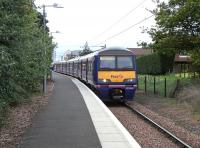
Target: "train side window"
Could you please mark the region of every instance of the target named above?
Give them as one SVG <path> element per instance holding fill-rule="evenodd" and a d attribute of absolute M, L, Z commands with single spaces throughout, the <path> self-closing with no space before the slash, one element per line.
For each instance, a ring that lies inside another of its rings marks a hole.
<path fill-rule="evenodd" d="M 86 69 L 86 65 L 84 61 L 83 63 L 83 69 L 85 72 Z"/>
<path fill-rule="evenodd" d="M 89 64 L 90 68 L 90 73 L 92 70 L 92 62 L 91 60 Z"/>
<path fill-rule="evenodd" d="M 86 66 L 87 66 L 85 61 L 84 65 L 84 69 L 86 72 Z"/>
<path fill-rule="evenodd" d="M 76 68 L 76 63 L 74 63 L 74 71 Z"/>
<path fill-rule="evenodd" d="M 87 58 L 86 65 L 86 69 L 88 72 L 89 68 L 89 62 Z"/>
<path fill-rule="evenodd" d="M 91 61 L 89 61 L 89 71 L 91 71 Z"/>
<path fill-rule="evenodd" d="M 85 65 L 83 61 L 82 64 L 82 69 L 84 72 L 85 66 L 84 68 Z"/>

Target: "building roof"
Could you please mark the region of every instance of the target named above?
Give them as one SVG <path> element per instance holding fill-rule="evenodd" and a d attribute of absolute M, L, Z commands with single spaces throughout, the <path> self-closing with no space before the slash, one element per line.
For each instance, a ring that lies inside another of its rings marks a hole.
<path fill-rule="evenodd" d="M 139 56 L 149 55 L 153 53 L 153 51 L 154 50 L 150 49 L 145 48 L 147 49 L 143 48 L 126 48 L 128 49 L 134 53 L 134 55 Z"/>
<path fill-rule="evenodd" d="M 176 54 L 174 60 L 174 62 L 179 63 L 191 63 L 192 61 L 190 56 L 186 55 L 182 55 Z"/>

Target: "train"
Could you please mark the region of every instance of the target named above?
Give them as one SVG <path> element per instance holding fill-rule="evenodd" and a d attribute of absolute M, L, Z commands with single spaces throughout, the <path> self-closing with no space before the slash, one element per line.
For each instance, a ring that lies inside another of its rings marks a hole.
<path fill-rule="evenodd" d="M 134 97 L 137 86 L 137 81 L 138 81 L 137 77 L 136 68 L 136 59 L 134 54 L 129 50 L 125 48 L 119 47 L 109 47 L 111 48 L 106 48 L 98 50 L 94 52 L 84 56 L 78 57 L 65 61 L 57 62 L 53 63 L 53 70 L 56 72 L 72 76 L 82 81 L 91 87 L 97 94 L 101 100 L 105 102 L 109 101 L 118 100 L 122 102 L 133 101 Z"/>

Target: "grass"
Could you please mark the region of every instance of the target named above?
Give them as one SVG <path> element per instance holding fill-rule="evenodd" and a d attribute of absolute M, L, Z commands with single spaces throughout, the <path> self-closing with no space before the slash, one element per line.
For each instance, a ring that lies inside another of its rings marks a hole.
<path fill-rule="evenodd" d="M 165 96 L 165 78 L 166 80 L 166 96 L 173 96 L 173 93 L 177 85 L 177 80 L 179 79 L 181 81 L 186 81 L 186 82 L 191 78 L 191 74 L 189 73 L 185 73 L 183 77 L 183 74 L 176 74 L 160 75 L 156 76 L 148 75 L 138 75 L 138 85 L 139 89 L 145 90 L 145 76 L 146 78 L 146 91 L 149 92 L 154 92 L 154 77 L 155 79 L 155 94 L 158 94 L 162 96 Z"/>
<path fill-rule="evenodd" d="M 200 121 L 200 116 L 199 112 L 193 112 L 193 118 L 197 120 L 198 121 Z"/>

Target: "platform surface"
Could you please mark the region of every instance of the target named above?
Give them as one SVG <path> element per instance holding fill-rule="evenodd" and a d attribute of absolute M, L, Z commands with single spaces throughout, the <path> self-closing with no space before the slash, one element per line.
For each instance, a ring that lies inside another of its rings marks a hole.
<path fill-rule="evenodd" d="M 44 108 L 40 110 L 36 117 L 33 119 L 33 123 L 29 130 L 25 134 L 22 140 L 21 148 L 81 148 L 100 148 L 101 146 L 96 132 L 89 113 L 82 96 L 79 91 L 75 84 L 70 79 L 63 75 L 54 73 L 53 77 L 54 79 L 54 89 L 49 99 L 49 103 Z"/>
<path fill-rule="evenodd" d="M 76 79 L 65 75 L 54 73 L 53 78 L 55 83 L 53 92 L 46 107 L 43 108 L 34 119 L 33 123 L 30 129 L 24 135 L 20 148 L 87 148 L 97 148 L 101 147 L 106 148 L 135 148 L 140 147 L 139 145 L 124 127 L 93 92 L 83 84 L 83 83 Z"/>

